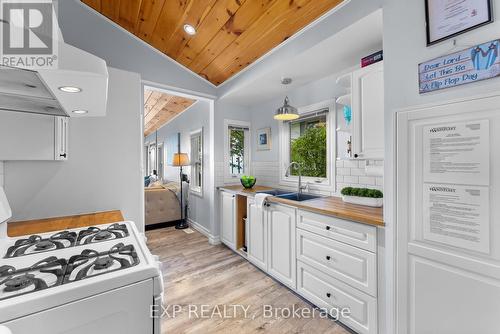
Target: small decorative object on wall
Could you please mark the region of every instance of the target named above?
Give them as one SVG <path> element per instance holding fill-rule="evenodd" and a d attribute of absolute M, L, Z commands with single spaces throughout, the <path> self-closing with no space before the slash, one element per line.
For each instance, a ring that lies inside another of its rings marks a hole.
<path fill-rule="evenodd" d="M 269 127 L 267 128 L 259 129 L 257 132 L 257 150 L 261 151 L 266 150 L 270 150 L 271 148 L 271 128 Z"/>
<path fill-rule="evenodd" d="M 345 120 L 347 126 L 349 126 L 352 119 L 352 110 L 350 106 L 344 106 L 343 109 L 344 120 Z"/>
<path fill-rule="evenodd" d="M 361 66 L 362 68 L 378 62 L 383 60 L 383 52 L 382 50 L 372 54 L 361 59 Z"/>
<path fill-rule="evenodd" d="M 448 55 L 444 56 L 419 64 L 419 90 L 421 94 L 429 92 L 492 78 L 500 76 L 500 60 L 499 56 L 500 46 L 500 39 L 482 44 Z"/>
<path fill-rule="evenodd" d="M 439 42 L 486 24 L 493 22 L 491 0 L 425 0 L 426 11 L 427 43 L 428 46 Z"/>
<path fill-rule="evenodd" d="M 374 207 L 383 207 L 383 194 L 380 190 L 374 189 L 362 188 L 344 187 L 341 191 L 343 201 L 349 203 L 362 205 Z"/>

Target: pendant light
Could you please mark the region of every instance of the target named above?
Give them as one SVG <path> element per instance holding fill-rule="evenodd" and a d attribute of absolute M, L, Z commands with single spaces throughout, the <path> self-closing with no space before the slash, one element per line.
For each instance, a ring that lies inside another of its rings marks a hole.
<path fill-rule="evenodd" d="M 294 107 L 289 104 L 289 99 L 287 95 L 284 100 L 284 104 L 276 110 L 274 117 L 274 119 L 284 121 L 294 120 L 299 118 L 298 112 L 297 108 Z M 283 85 L 287 85 L 291 83 L 293 79 L 289 78 L 283 78 L 281 82 Z"/>

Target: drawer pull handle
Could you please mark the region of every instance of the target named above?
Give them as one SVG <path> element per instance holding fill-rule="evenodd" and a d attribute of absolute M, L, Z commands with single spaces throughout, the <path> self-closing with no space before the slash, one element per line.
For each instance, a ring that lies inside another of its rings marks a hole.
<path fill-rule="evenodd" d="M 329 299 L 331 297 L 331 293 L 326 293 L 326 295 Z"/>
<path fill-rule="evenodd" d="M 331 257 L 327 255 L 326 258 L 326 260 L 329 260 L 327 261 L 331 260 Z"/>
<path fill-rule="evenodd" d="M 326 226 L 326 230 L 330 230 L 330 226 Z"/>

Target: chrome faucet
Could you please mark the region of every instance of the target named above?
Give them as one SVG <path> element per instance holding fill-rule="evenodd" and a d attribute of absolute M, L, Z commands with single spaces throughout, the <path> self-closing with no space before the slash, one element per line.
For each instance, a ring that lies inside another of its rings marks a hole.
<path fill-rule="evenodd" d="M 289 177 L 290 175 L 290 171 L 292 166 L 296 166 L 298 170 L 299 175 L 298 182 L 298 193 L 301 194 L 303 190 L 307 189 L 307 185 L 303 186 L 302 185 L 302 173 L 301 164 L 297 162 L 291 162 L 286 169 L 285 173 L 285 177 Z"/>

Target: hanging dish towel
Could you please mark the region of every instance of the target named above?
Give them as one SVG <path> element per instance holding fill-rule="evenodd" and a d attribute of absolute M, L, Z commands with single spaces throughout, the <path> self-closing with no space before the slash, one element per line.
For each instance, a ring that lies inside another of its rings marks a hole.
<path fill-rule="evenodd" d="M 261 209 L 266 200 L 266 198 L 270 196 L 271 195 L 263 193 L 259 193 L 255 195 L 254 200 L 255 198 L 256 207 L 259 209 Z"/>

